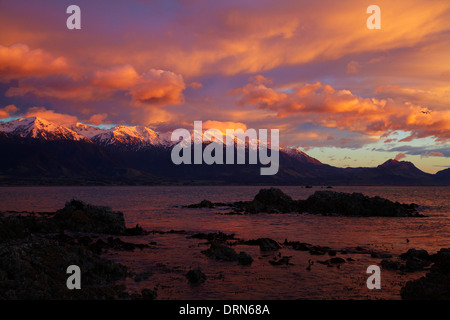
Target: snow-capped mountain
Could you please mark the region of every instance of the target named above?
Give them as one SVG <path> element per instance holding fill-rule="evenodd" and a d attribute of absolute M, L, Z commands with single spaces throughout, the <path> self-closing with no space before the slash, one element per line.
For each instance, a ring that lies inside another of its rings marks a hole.
<path fill-rule="evenodd" d="M 91 139 L 95 136 L 104 132 L 104 130 L 100 128 L 93 126 L 91 126 L 78 122 L 75 125 L 70 128 L 72 130 L 85 137 L 89 139 Z"/>
<path fill-rule="evenodd" d="M 254 184 L 275 185 L 450 185 L 448 168 L 434 175 L 423 172 L 409 162 L 390 160 L 377 167 L 363 168 L 339 168 L 324 164 L 296 148 L 280 148 L 279 171 L 275 176 L 260 176 L 260 166 L 245 165 L 223 166 L 202 164 L 193 166 L 175 165 L 171 160 L 171 146 L 179 142 L 171 142 L 171 131 L 159 133 L 149 128 L 141 126 L 119 126 L 109 129 L 105 129 L 80 123 L 65 127 L 40 118 L 33 117 L 0 124 L 0 149 L 4 157 L 0 157 L 0 184 L 68 184 L 72 185 L 87 184 L 184 184 L 229 184 L 250 185 Z M 259 141 L 246 142 L 246 148 L 253 148 Z M 197 134 L 194 139 L 200 139 L 201 135 Z M 226 139 L 219 136 L 219 140 Z"/>
<path fill-rule="evenodd" d="M 131 126 L 119 125 L 109 129 L 104 129 L 94 126 L 84 124 L 79 122 L 69 127 L 65 127 L 51 122 L 41 118 L 33 117 L 29 118 L 24 118 L 4 123 L 0 123 L 0 131 L 14 136 L 44 140 L 70 140 L 91 142 L 101 146 L 112 147 L 131 150 L 140 150 L 152 147 L 161 147 L 165 148 L 173 146 L 178 141 L 171 141 L 171 132 L 158 133 L 148 127 L 142 126 Z M 251 149 L 256 149 L 262 142 L 254 139 L 242 141 L 239 137 L 232 137 L 235 145 L 244 142 L 245 147 Z M 201 135 L 192 133 L 191 136 L 192 141 L 197 142 L 203 139 L 204 131 Z M 225 136 L 216 138 L 225 144 L 229 137 L 224 135 Z M 270 142 L 265 145 L 270 145 Z"/>
<path fill-rule="evenodd" d="M 297 148 L 293 147 L 287 147 L 281 149 L 290 156 L 300 161 L 301 162 L 305 162 L 314 164 L 318 165 L 322 165 L 322 163 L 318 160 L 314 158 L 311 157 Z"/>
<path fill-rule="evenodd" d="M 166 145 L 166 141 L 161 138 L 158 133 L 151 129 L 143 126 L 128 126 L 120 125 L 103 131 L 91 137 L 91 140 L 96 143 L 103 146 L 126 146 L 140 149 L 153 146 L 160 147 Z"/>
<path fill-rule="evenodd" d="M 30 138 L 42 140 L 65 140 L 84 141 L 89 142 L 90 140 L 82 135 L 68 128 L 48 121 L 38 117 L 31 117 L 29 118 L 23 118 L 5 123 L 0 123 L 0 131 L 10 135 L 25 138 Z"/>

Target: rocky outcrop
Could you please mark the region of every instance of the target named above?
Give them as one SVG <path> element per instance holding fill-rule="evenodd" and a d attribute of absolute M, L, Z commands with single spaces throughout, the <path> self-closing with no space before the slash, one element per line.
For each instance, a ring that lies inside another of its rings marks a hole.
<path fill-rule="evenodd" d="M 125 266 L 103 258 L 99 255 L 106 249 L 117 250 L 129 250 L 148 248 L 148 244 L 136 244 L 122 241 L 119 237 L 114 238 L 109 235 L 138 235 L 147 233 L 140 227 L 126 229 L 122 212 L 111 211 L 112 208 L 90 205 L 78 200 L 72 200 L 67 202 L 64 208 L 56 212 L 43 215 L 25 213 L 0 216 L 0 299 L 155 299 L 156 291 L 144 289 L 140 294 L 136 293 L 130 296 L 123 285 L 116 285 L 116 281 L 128 277 L 128 272 Z M 76 265 L 80 267 L 82 290 L 69 290 L 65 284 L 68 276 L 66 272 L 69 265 Z M 72 235 L 67 234 L 64 230 L 73 231 Z M 96 234 L 87 235 L 83 232 Z"/>
<path fill-rule="evenodd" d="M 407 282 L 405 286 L 401 290 L 401 298 L 407 300 L 450 300 L 450 248 L 446 248 L 429 257 L 434 263 L 430 270 L 425 276 L 415 280 Z M 421 255 L 421 258 L 425 258 L 425 255 Z M 414 258 L 418 258 L 417 254 Z"/>
<path fill-rule="evenodd" d="M 354 216 L 384 216 L 397 217 L 418 216 L 416 204 L 403 204 L 385 199 L 377 196 L 373 197 L 366 196 L 360 193 L 348 193 L 329 191 L 317 191 L 307 199 L 299 203 L 299 207 L 300 211 L 316 214 Z"/>
<path fill-rule="evenodd" d="M 0 299 L 114 299 L 123 292 L 125 288 L 114 284 L 115 281 L 126 277 L 127 273 L 126 267 L 100 257 L 87 248 L 80 246 L 61 245 L 58 241 L 46 239 L 41 236 L 30 235 L 27 238 L 0 243 Z M 68 290 L 66 286 L 67 275 L 66 270 L 69 265 L 79 265 L 81 270 L 82 290 Z"/>
<path fill-rule="evenodd" d="M 317 191 L 305 200 L 294 200 L 278 188 L 271 188 L 269 189 L 261 189 L 252 201 L 241 201 L 230 204 L 228 204 L 233 210 L 226 214 L 245 214 L 268 213 L 304 213 L 328 215 L 359 216 L 413 217 L 420 217 L 424 215 L 417 213 L 418 205 L 413 203 L 409 204 L 404 204 L 379 197 L 380 196 L 371 197 L 358 193 L 346 193 L 327 190 Z M 202 207 L 213 208 L 219 205 L 203 199 L 202 203 L 187 206 L 187 207 L 196 208 Z"/>
<path fill-rule="evenodd" d="M 118 211 L 112 211 L 111 208 L 103 206 L 95 206 L 87 204 L 79 200 L 73 199 L 66 203 L 64 208 L 57 211 L 53 218 L 59 227 L 66 230 L 82 232 L 86 232 L 108 234 L 122 234 L 126 229 L 123 213 Z"/>

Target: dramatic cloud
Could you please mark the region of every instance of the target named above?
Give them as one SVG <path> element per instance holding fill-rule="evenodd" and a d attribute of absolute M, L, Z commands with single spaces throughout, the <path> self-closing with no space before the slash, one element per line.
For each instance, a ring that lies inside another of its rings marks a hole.
<path fill-rule="evenodd" d="M 78 121 L 77 117 L 65 114 L 58 113 L 52 110 L 47 110 L 46 108 L 42 107 L 33 107 L 28 109 L 28 111 L 25 115 L 25 117 L 37 117 L 42 118 L 48 121 L 56 123 L 60 125 L 66 126 L 70 126 L 74 124 Z"/>
<path fill-rule="evenodd" d="M 253 106 L 259 109 L 266 109 L 276 112 L 278 117 L 282 118 L 300 115 L 302 119 L 313 122 L 326 127 L 334 127 L 354 132 L 358 132 L 369 135 L 381 135 L 397 130 L 403 130 L 412 134 L 400 141 L 410 141 L 414 139 L 431 136 L 440 141 L 450 141 L 450 110 L 439 110 L 433 111 L 407 101 L 390 99 L 364 98 L 354 94 L 348 90 L 338 90 L 329 85 L 318 82 L 311 84 L 305 84 L 291 92 L 279 92 L 274 89 L 263 84 L 259 81 L 254 81 L 231 92 L 238 97 L 237 104 L 241 106 Z"/>
<path fill-rule="evenodd" d="M 450 49 L 450 2 L 438 0 L 410 0 L 407 5 L 398 1 L 379 0 L 376 4 L 381 7 L 382 25 L 381 30 L 368 30 L 366 24 L 368 3 L 355 0 L 335 1 L 331 0 L 315 1 L 300 0 L 258 1 L 235 0 L 223 1 L 110 1 L 107 9 L 94 1 L 78 0 L 77 4 L 82 8 L 82 29 L 75 32 L 65 28 L 65 5 L 51 0 L 33 1 L 2 1 L 0 13 L 0 31 L 0 106 L 17 106 L 15 113 L 1 109 L 0 116 L 25 115 L 30 106 L 39 106 L 61 115 L 72 114 L 81 121 L 98 124 L 102 122 L 188 128 L 195 120 L 243 123 L 252 128 L 279 128 L 282 142 L 291 145 L 303 145 L 307 148 L 333 148 L 326 151 L 333 154 L 343 148 L 362 150 L 359 156 L 351 156 L 363 165 L 368 161 L 363 148 L 399 147 L 408 145 L 431 147 L 417 155 L 435 151 L 448 155 L 448 151 L 432 147 L 447 146 L 450 139 L 450 89 L 448 60 Z M 430 157 L 420 160 L 429 165 L 445 161 L 445 157 Z M 402 131 L 401 136 L 394 136 L 396 131 Z"/>
<path fill-rule="evenodd" d="M 168 71 L 152 69 L 142 74 L 138 74 L 133 67 L 129 65 L 112 67 L 107 69 L 98 70 L 93 73 L 91 72 L 75 77 L 64 75 L 49 75 L 42 78 L 32 77 L 19 80 L 17 87 L 10 87 L 6 93 L 6 97 L 23 96 L 28 93 L 32 93 L 39 97 L 49 97 L 64 100 L 87 101 L 93 101 L 106 100 L 112 97 L 118 92 L 122 91 L 127 95 L 132 96 L 132 104 L 136 106 L 144 104 L 153 105 L 182 104 L 184 101 L 183 91 L 185 88 L 183 77 L 172 72 Z"/>
<path fill-rule="evenodd" d="M 31 50 L 27 45 L 20 43 L 16 43 L 9 46 L 0 45 L 0 81 L 7 81 L 10 79 L 15 79 L 34 76 L 43 76 L 51 74 L 62 74 L 70 70 L 66 61 L 63 57 L 55 57 L 49 53 L 39 49 Z"/>
<path fill-rule="evenodd" d="M 9 117 L 12 114 L 18 110 L 18 108 L 14 105 L 9 105 L 3 108 L 0 108 L 0 119 L 4 119 Z"/>

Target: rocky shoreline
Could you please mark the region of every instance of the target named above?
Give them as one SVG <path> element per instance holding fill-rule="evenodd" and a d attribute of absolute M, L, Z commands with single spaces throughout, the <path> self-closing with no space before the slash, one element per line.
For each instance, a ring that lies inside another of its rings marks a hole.
<path fill-rule="evenodd" d="M 308 252 L 311 257 L 306 266 L 300 266 L 308 271 L 314 270 L 313 264 L 320 264 L 339 269 L 342 265 L 355 263 L 355 255 L 364 255 L 378 260 L 382 269 L 400 273 L 428 272 L 424 277 L 409 281 L 402 287 L 400 294 L 402 299 L 450 299 L 450 249 L 442 249 L 434 254 L 421 250 L 412 249 L 396 257 L 389 252 L 359 247 L 333 248 L 285 239 L 282 243 L 267 237 L 252 239 L 240 239 L 234 235 L 220 232 L 191 234 L 183 230 L 157 231 L 148 231 L 137 225 L 131 228 L 126 227 L 123 213 L 107 207 L 95 206 L 74 199 L 66 203 L 65 207 L 55 212 L 37 213 L 0 213 L 0 299 L 96 299 L 121 299 L 132 300 L 154 299 L 158 297 L 156 288 L 142 288 L 137 292 L 131 292 L 119 282 L 127 278 L 134 278 L 137 283 L 146 275 L 135 274 L 127 267 L 104 257 L 105 252 L 144 250 L 158 247 L 156 242 L 137 243 L 126 239 L 153 234 L 184 235 L 188 238 L 202 241 L 206 249 L 198 251 L 207 258 L 251 268 L 256 259 L 261 259 L 275 268 L 289 268 L 295 265 L 289 252 L 301 251 Z M 377 210 L 391 209 L 387 211 L 394 216 L 420 217 L 416 211 L 417 205 L 404 205 L 376 197 L 370 198 L 358 194 L 316 193 L 306 200 L 295 201 L 277 189 L 263 189 L 250 202 L 238 202 L 231 205 L 234 210 L 243 214 L 264 212 L 281 213 L 306 207 L 315 202 L 320 213 L 328 215 L 328 206 L 320 206 L 325 201 L 335 204 L 350 198 L 360 200 L 339 208 L 342 215 L 352 215 L 365 206 L 376 204 L 380 205 Z M 66 270 L 69 265 L 80 265 L 83 290 L 69 290 L 66 286 L 67 275 Z M 192 285 L 201 285 L 209 280 L 200 268 L 194 268 L 185 273 L 186 281 Z M 203 201 L 197 205 L 186 206 L 193 208 L 214 208 L 231 204 Z M 253 246 L 259 247 L 259 251 L 247 249 Z M 235 250 L 237 245 L 242 250 Z"/>

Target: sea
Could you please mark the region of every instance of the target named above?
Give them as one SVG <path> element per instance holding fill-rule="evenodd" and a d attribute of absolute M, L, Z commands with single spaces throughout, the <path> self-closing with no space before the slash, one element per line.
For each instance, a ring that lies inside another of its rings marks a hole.
<path fill-rule="evenodd" d="M 268 187 L 254 186 L 132 186 L 70 187 L 35 186 L 31 187 L 0 187 L 0 211 L 50 212 L 64 207 L 66 201 L 75 198 L 90 204 L 108 206 L 115 210 L 123 212 L 127 227 L 133 227 L 138 224 L 150 232 L 147 236 L 122 237 L 123 241 L 148 244 L 152 243 L 148 248 L 125 251 L 109 250 L 102 255 L 106 258 L 124 264 L 131 270 L 131 275 L 122 282 L 130 293 L 139 292 L 144 288 L 157 289 L 157 299 L 166 300 L 335 300 L 401 300 L 400 291 L 407 281 L 418 279 L 426 274 L 427 270 L 412 272 L 381 269 L 381 289 L 369 289 L 367 283 L 369 266 L 379 266 L 383 258 L 366 253 L 373 252 L 392 255 L 391 260 L 400 261 L 399 255 L 412 248 L 427 250 L 431 255 L 443 248 L 450 248 L 450 187 L 337 186 L 327 190 L 352 193 L 356 192 L 371 196 L 378 196 L 402 203 L 416 203 L 424 217 L 348 217 L 290 213 L 286 214 L 270 214 L 226 215 L 230 208 L 202 208 L 190 209 L 182 206 L 200 202 L 205 199 L 214 202 L 231 202 L 252 200 L 259 190 Z M 337 251 L 337 255 L 347 262 L 337 265 L 325 263 L 331 257 L 327 255 L 312 255 L 307 251 L 295 251 L 288 245 L 275 252 L 262 252 L 258 246 L 239 244 L 232 246 L 236 252 L 246 252 L 252 256 L 253 264 L 244 266 L 231 261 L 219 261 L 208 257 L 201 252 L 209 247 L 205 240 L 190 237 L 196 233 L 223 232 L 244 240 L 270 238 L 282 244 L 285 240 L 305 242 L 314 245 L 329 247 Z M 324 191 L 326 187 L 281 186 L 280 189 L 294 199 L 305 199 L 319 189 Z M 206 280 L 199 284 L 191 284 L 186 277 L 187 271 L 199 268 L 206 276 Z M 277 260 L 286 256 L 290 264 L 274 265 L 268 262 Z"/>

